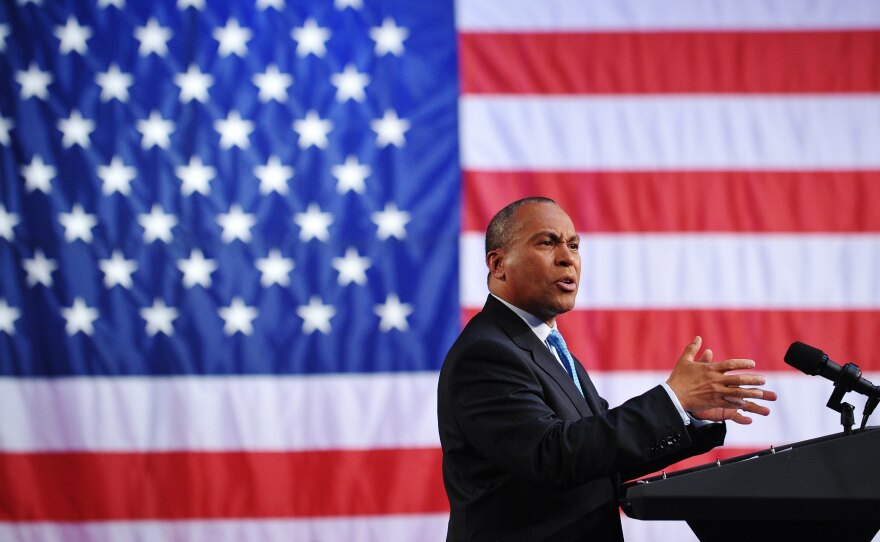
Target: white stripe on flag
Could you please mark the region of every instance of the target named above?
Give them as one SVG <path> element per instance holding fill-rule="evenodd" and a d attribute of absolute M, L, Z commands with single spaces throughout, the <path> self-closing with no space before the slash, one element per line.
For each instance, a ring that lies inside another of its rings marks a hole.
<path fill-rule="evenodd" d="M 752 424 L 745 426 L 729 422 L 725 446 L 737 448 L 767 448 L 771 445 L 780 446 L 826 435 L 841 432 L 840 415 L 825 405 L 833 390 L 833 382 L 818 376 L 809 376 L 795 372 L 762 372 L 759 360 L 758 367 L 753 372 L 766 376 L 767 383 L 763 388 L 777 392 L 779 399 L 775 402 L 759 402 L 772 410 L 768 417 L 749 415 L 754 420 Z M 594 372 L 590 373 L 599 393 L 614 407 L 668 379 L 669 372 L 637 371 Z M 860 422 L 866 397 L 851 393 L 845 399 L 856 407 L 856 421 Z M 865 373 L 863 377 L 875 383 L 880 382 L 880 373 Z M 879 414 L 870 420 L 874 426 L 880 418 Z M 670 360 L 670 370 L 675 360 Z"/>
<path fill-rule="evenodd" d="M 27 523 L 0 523 L 0 540 L 14 542 L 87 540 L 97 542 L 121 542 L 209 540 L 213 542 L 237 542 L 245 540 L 276 541 L 340 541 L 363 542 L 412 541 L 439 542 L 445 539 L 448 513 L 415 515 L 302 519 L 187 520 L 181 521 L 113 521 L 70 523 L 39 522 Z"/>
<path fill-rule="evenodd" d="M 661 2 L 638 0 L 545 0 L 538 2 L 531 0 L 456 0 L 457 27 L 462 31 L 518 31 L 625 30 L 635 29 L 656 30 L 713 30 L 734 29 L 751 30 L 774 29 L 844 29 L 877 28 L 880 24 L 880 4 L 875 0 L 758 0 L 738 0 L 734 2 L 713 2 L 702 0 L 665 0 Z"/>
<path fill-rule="evenodd" d="M 872 309 L 880 306 L 880 235 L 845 235 L 823 234 L 810 235 L 736 234 L 616 234 L 604 235 L 582 234 L 580 251 L 584 263 L 576 308 L 757 308 Z M 487 295 L 483 233 L 469 232 L 462 235 L 460 242 L 461 305 L 467 308 L 481 308 Z"/>
<path fill-rule="evenodd" d="M 102 378 L 0 379 L 0 408 L 5 420 L 0 426 L 0 451 L 72 450 L 108 451 L 211 450 L 307 451 L 333 449 L 428 447 L 439 446 L 436 416 L 437 372 L 388 374 L 273 377 L 124 377 Z M 168 420 L 156 424 L 150 420 Z"/>
<path fill-rule="evenodd" d="M 463 169 L 520 170 L 536 169 L 573 170 L 794 169 L 798 170 L 880 168 L 880 94 L 851 95 L 812 96 L 802 95 L 768 96 L 657 95 L 617 97 L 601 96 L 528 96 L 466 95 L 461 100 L 461 148 Z"/>
<path fill-rule="evenodd" d="M 246 450 L 250 451 L 440 447 L 436 424 L 436 373 L 419 375 L 359 377 L 217 378 L 0 379 L 0 408 L 7 421 L 0 426 L 0 450 L 18 452 L 59 451 L 146 451 L 185 450 L 206 451 Z M 778 392 L 781 400 L 771 406 L 773 414 L 744 429 L 731 424 L 726 445 L 738 447 L 763 447 L 806 439 L 837 431 L 839 416 L 824 406 L 832 385 L 822 378 L 784 372 L 768 373 L 768 388 Z M 665 381 L 668 371 L 591 372 L 601 394 L 614 406 Z M 142 421 L 151 411 L 167 415 L 168 424 L 147 424 Z M 864 401 L 855 396 L 858 414 Z M 879 375 L 866 374 L 866 378 L 880 381 Z M 101 420 L 84 430 L 88 420 Z"/>

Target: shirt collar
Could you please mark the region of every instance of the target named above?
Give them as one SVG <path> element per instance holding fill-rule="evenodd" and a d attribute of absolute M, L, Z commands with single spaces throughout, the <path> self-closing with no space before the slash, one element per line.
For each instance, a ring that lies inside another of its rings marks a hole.
<path fill-rule="evenodd" d="M 489 293 L 510 309 L 522 319 L 536 335 L 542 343 L 546 343 L 547 339 L 553 330 L 557 329 L 555 320 L 552 327 L 536 316 L 515 306 L 496 295 Z"/>

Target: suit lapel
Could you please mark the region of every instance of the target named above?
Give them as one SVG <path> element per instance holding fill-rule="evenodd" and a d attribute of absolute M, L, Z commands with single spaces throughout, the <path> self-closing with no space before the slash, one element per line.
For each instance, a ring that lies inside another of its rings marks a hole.
<path fill-rule="evenodd" d="M 585 399 L 593 412 L 600 415 L 603 411 L 601 404 L 600 397 L 596 388 L 589 375 L 581 363 L 580 363 L 575 356 L 576 365 L 576 371 L 580 380 L 581 386 L 584 391 Z"/>
<path fill-rule="evenodd" d="M 582 384 L 589 383 L 590 394 L 584 387 L 586 396 L 594 395 L 591 399 L 581 395 L 570 376 L 549 350 L 521 318 L 490 294 L 482 311 L 497 321 L 518 347 L 529 352 L 533 361 L 544 371 L 556 381 L 560 388 L 575 406 L 582 416 L 601 413 L 598 402 L 595 397 L 595 389 L 586 374 L 582 366 L 578 363 L 578 373 Z"/>

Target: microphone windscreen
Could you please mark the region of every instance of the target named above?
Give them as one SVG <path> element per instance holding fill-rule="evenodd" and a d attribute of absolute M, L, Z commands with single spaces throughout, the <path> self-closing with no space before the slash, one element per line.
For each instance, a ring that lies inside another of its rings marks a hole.
<path fill-rule="evenodd" d="M 785 362 L 803 372 L 810 375 L 817 375 L 824 364 L 828 359 L 822 350 L 813 347 L 800 342 L 795 342 L 790 345 L 784 357 Z"/>

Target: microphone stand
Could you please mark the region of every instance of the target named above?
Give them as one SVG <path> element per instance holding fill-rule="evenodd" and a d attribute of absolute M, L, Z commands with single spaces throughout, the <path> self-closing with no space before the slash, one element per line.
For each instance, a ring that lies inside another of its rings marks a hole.
<path fill-rule="evenodd" d="M 873 413 L 874 409 L 880 404 L 880 399 L 876 396 L 871 396 L 867 401 L 864 410 L 861 424 L 860 428 L 860 432 L 865 430 L 869 416 Z"/>
<path fill-rule="evenodd" d="M 842 401 L 844 394 L 852 390 L 854 386 L 859 380 L 861 376 L 861 372 L 857 364 L 851 363 L 847 363 L 842 367 L 842 371 L 834 383 L 834 389 L 828 401 L 826 406 L 840 413 L 840 418 L 844 431 L 844 435 L 850 435 L 855 422 L 853 405 Z"/>

